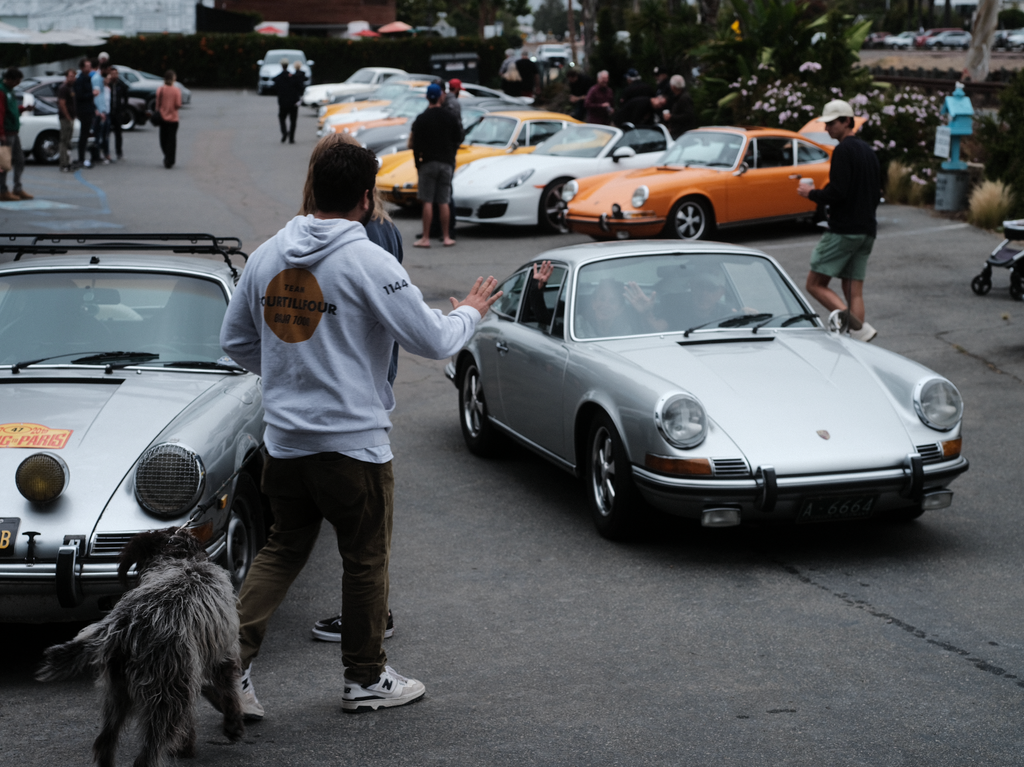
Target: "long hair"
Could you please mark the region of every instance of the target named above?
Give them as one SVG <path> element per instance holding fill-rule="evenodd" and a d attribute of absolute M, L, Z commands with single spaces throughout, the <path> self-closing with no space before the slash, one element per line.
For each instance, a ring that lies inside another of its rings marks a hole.
<path fill-rule="evenodd" d="M 299 215 L 315 214 L 317 210 L 313 193 L 314 167 L 321 155 L 330 147 L 340 143 L 361 146 L 358 142 L 348 134 L 343 133 L 331 133 L 323 137 L 316 145 L 312 151 L 307 172 Z M 392 223 L 392 219 L 385 208 L 385 203 L 375 185 L 373 190 L 374 200 L 374 212 L 371 218 L 379 222 Z"/>

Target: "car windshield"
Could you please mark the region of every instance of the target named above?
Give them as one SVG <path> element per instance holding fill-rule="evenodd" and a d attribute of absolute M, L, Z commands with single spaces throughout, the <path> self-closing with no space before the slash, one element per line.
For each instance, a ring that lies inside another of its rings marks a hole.
<path fill-rule="evenodd" d="M 304 53 L 298 50 L 293 50 L 283 49 L 281 50 L 274 50 L 268 51 L 264 58 L 265 63 L 270 64 L 275 64 L 279 63 L 281 58 L 287 58 L 291 64 L 297 61 L 305 64 L 306 60 Z"/>
<path fill-rule="evenodd" d="M 418 96 L 406 98 L 393 103 L 387 111 L 393 116 L 410 118 L 415 117 L 422 113 L 428 107 L 428 102 L 426 98 L 419 94 Z"/>
<path fill-rule="evenodd" d="M 408 93 L 410 89 L 409 85 L 399 84 L 384 84 L 371 95 L 374 100 L 394 100 Z"/>
<path fill-rule="evenodd" d="M 159 354 L 159 364 L 186 360 L 216 362 L 223 354 L 218 340 L 227 304 L 226 294 L 218 282 L 186 275 L 153 273 L 115 272 L 48 271 L 35 273 L 0 275 L 0 364 L 9 365 L 22 361 L 56 355 L 83 355 L 122 350 Z"/>
<path fill-rule="evenodd" d="M 533 155 L 546 155 L 583 158 L 593 158 L 598 156 L 602 150 L 612 139 L 616 135 L 614 130 L 588 125 L 567 128 L 558 132 L 539 145 Z"/>
<path fill-rule="evenodd" d="M 682 332 L 699 327 L 709 330 L 743 327 L 812 327 L 814 323 L 795 294 L 772 263 L 763 257 L 729 254 L 668 254 L 607 259 L 580 268 L 575 287 L 573 334 L 578 339 L 611 338 L 660 333 Z"/>
<path fill-rule="evenodd" d="M 358 70 L 349 77 L 345 82 L 351 84 L 368 84 L 373 82 L 374 76 L 374 70 L 369 68 L 364 68 Z"/>
<path fill-rule="evenodd" d="M 467 133 L 464 143 L 469 144 L 479 144 L 497 146 L 505 146 L 510 142 L 516 129 L 517 121 L 513 118 L 497 116 L 489 116 L 484 118 Z"/>
<path fill-rule="evenodd" d="M 735 164 L 744 142 L 743 137 L 734 133 L 714 131 L 691 131 L 684 134 L 668 149 L 659 162 L 660 165 L 679 165 L 730 168 Z"/>

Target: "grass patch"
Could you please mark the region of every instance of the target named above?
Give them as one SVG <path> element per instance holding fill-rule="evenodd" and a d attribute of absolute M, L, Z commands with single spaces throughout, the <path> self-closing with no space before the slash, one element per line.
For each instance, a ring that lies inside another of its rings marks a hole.
<path fill-rule="evenodd" d="M 968 205 L 968 221 L 972 224 L 981 228 L 993 230 L 1001 226 L 1003 220 L 1009 217 L 1014 204 L 1014 196 L 1009 186 L 1000 180 L 992 181 L 986 180 L 974 188 L 970 194 Z"/>

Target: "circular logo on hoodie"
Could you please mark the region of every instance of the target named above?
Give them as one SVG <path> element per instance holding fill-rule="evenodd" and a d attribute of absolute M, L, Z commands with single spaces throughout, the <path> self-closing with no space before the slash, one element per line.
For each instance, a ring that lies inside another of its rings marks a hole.
<path fill-rule="evenodd" d="M 312 273 L 299 267 L 282 271 L 269 282 L 262 300 L 265 322 L 278 338 L 287 343 L 297 343 L 309 340 L 313 335 L 323 315 L 336 313 L 336 306 L 325 302 L 320 286 Z"/>

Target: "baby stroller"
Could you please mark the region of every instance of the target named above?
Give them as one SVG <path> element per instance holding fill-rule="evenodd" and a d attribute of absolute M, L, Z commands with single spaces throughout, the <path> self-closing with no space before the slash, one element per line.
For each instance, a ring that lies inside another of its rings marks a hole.
<path fill-rule="evenodd" d="M 1003 226 L 1005 239 L 995 248 L 987 260 L 982 272 L 971 281 L 971 288 L 978 295 L 988 294 L 992 286 L 992 267 L 1006 268 L 1011 270 L 1009 291 L 1012 298 L 1020 301 L 1024 296 L 1024 250 L 1009 245 L 1010 242 L 1024 240 L 1024 219 L 1004 221 Z"/>

